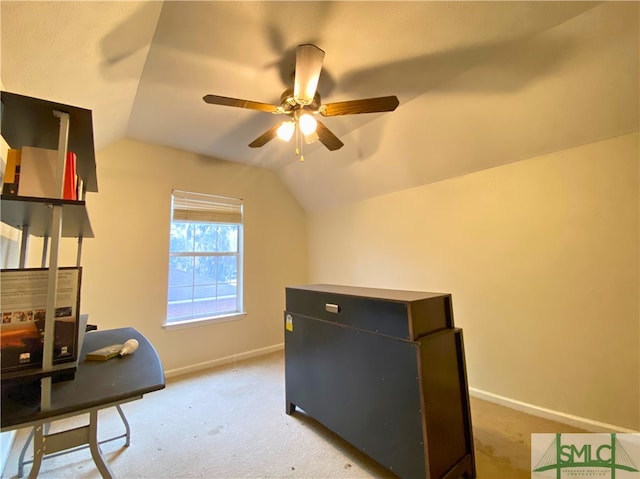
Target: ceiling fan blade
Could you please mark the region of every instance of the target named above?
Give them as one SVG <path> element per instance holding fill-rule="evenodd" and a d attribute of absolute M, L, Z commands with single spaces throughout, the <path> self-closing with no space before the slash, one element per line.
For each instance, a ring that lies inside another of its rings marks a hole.
<path fill-rule="evenodd" d="M 396 96 L 381 97 L 348 101 L 325 104 L 320 112 L 324 117 L 332 116 L 356 114 L 394 111 L 400 103 Z"/>
<path fill-rule="evenodd" d="M 294 98 L 298 104 L 305 105 L 311 104 L 315 95 L 322 67 L 322 64 L 325 52 L 313 44 L 303 44 L 297 46 L 296 53 L 296 60 L 294 86 Z"/>
<path fill-rule="evenodd" d="M 237 107 L 268 112 L 273 113 L 277 112 L 278 106 L 265 103 L 227 97 L 215 95 L 207 95 L 202 98 L 206 103 L 218 105 Z"/>
<path fill-rule="evenodd" d="M 249 147 L 256 148 L 264 146 L 268 142 L 277 136 L 277 131 L 281 124 L 277 124 L 265 132 L 253 141 L 248 145 Z"/>
<path fill-rule="evenodd" d="M 318 134 L 318 139 L 325 147 L 331 151 L 335 151 L 345 145 L 321 122 L 317 121 L 316 133 Z"/>

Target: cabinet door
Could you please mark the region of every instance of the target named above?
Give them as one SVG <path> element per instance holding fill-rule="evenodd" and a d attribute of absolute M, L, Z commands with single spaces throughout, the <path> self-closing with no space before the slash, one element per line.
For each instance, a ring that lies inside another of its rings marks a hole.
<path fill-rule="evenodd" d="M 474 471 L 474 457 L 471 423 L 462 338 L 462 329 L 451 329 L 422 337 L 419 341 L 420 351 L 421 374 L 424 401 L 427 443 L 430 477 L 440 478 L 462 461 L 464 461 L 466 470 Z M 469 475 L 475 478 L 475 471 Z"/>
<path fill-rule="evenodd" d="M 285 313 L 285 343 L 286 401 L 295 405 L 371 457 L 403 478 L 425 478 L 425 452 L 418 363 L 419 359 L 418 344 L 342 325 L 291 313 Z"/>

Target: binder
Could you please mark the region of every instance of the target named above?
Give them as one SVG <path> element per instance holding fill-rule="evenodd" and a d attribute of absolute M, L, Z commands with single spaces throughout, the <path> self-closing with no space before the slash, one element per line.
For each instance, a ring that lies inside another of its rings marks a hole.
<path fill-rule="evenodd" d="M 58 157 L 58 151 L 56 150 L 25 146 L 22 149 L 20 171 L 20 179 L 17 190 L 19 196 L 46 198 L 57 198 L 56 179 L 56 173 Z M 66 160 L 63 190 L 63 199 L 77 200 L 76 154 L 68 151 Z"/>
<path fill-rule="evenodd" d="M 77 200 L 77 186 L 76 163 L 76 153 L 69 151 L 67 154 L 64 179 L 63 199 L 72 200 Z"/>
<path fill-rule="evenodd" d="M 14 196 L 17 195 L 20 174 L 21 162 L 21 150 L 17 149 L 8 149 L 7 154 L 7 161 L 4 173 L 2 195 Z"/>

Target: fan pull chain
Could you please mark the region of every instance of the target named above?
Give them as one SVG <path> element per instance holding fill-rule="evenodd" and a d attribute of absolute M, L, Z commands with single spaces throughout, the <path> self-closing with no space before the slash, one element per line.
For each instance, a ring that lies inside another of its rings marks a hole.
<path fill-rule="evenodd" d="M 304 156 L 302 151 L 304 142 L 302 140 L 302 133 L 300 128 L 297 122 L 296 123 L 296 146 L 295 150 L 296 152 L 296 156 L 300 156 L 300 162 L 304 162 Z"/>

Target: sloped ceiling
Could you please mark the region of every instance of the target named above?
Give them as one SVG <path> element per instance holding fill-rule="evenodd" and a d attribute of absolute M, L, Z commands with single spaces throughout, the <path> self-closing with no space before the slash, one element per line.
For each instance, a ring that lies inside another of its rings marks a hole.
<path fill-rule="evenodd" d="M 126 137 L 276 170 L 306 210 L 318 210 L 639 130 L 639 3 L 633 2 L 235 2 L 228 1 L 164 2 L 1 2 L 1 75 L 5 90 L 93 109 L 96 148 Z M 290 82 L 296 44 L 313 42 L 326 52 L 319 88 L 324 103 L 385 95 L 397 95 L 401 104 L 395 112 L 326 118 L 324 122 L 346 145 L 333 153 L 316 144 L 306 145 L 303 164 L 295 157 L 293 145 L 274 140 L 258 150 L 246 145 L 283 118 L 263 112 L 204 104 L 202 97 L 209 93 L 276 104 Z"/>

